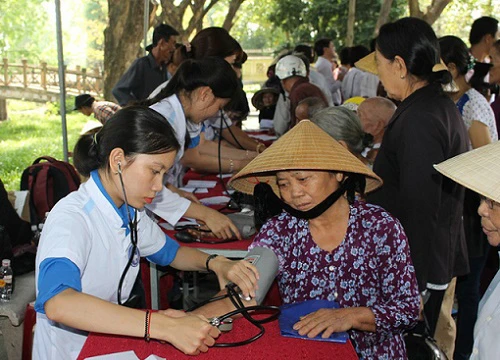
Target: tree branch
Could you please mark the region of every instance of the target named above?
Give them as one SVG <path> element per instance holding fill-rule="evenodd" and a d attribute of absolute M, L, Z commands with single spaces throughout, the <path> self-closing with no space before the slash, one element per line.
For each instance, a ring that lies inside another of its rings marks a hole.
<path fill-rule="evenodd" d="M 230 31 L 230 30 L 234 24 L 233 21 L 236 15 L 236 14 L 244 0 L 231 0 L 229 6 L 228 11 L 227 13 L 223 24 L 222 27 L 228 31 Z"/>
<path fill-rule="evenodd" d="M 392 6 L 393 0 L 384 0 L 381 5 L 381 7 L 379 15 L 374 31 L 373 36 L 374 38 L 378 36 L 379 31 L 380 27 L 388 21 L 390 12 Z"/>

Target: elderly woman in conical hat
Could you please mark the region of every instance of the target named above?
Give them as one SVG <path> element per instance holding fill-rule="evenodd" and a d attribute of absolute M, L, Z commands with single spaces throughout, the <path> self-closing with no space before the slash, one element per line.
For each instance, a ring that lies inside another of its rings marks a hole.
<path fill-rule="evenodd" d="M 493 143 L 462 154 L 434 166 L 439 172 L 460 184 L 478 193 L 482 197 L 478 212 L 481 218 L 482 229 L 491 245 L 496 247 L 500 245 L 500 142 Z M 474 342 L 472 354 L 470 359 L 497 359 L 500 352 L 500 344 L 498 340 L 498 334 L 500 330 L 500 270 L 490 284 L 479 305 L 477 318 L 474 330 Z"/>
<path fill-rule="evenodd" d="M 263 224 L 251 247 L 260 246 L 272 250 L 279 258 L 279 272 L 277 278 L 282 298 L 285 303 L 294 303 L 315 299 L 337 301 L 340 308 L 323 308 L 304 317 L 293 326 L 301 335 L 329 337 L 334 332 L 348 331 L 359 356 L 366 359 L 398 359 L 407 358 L 402 332 L 416 323 L 419 312 L 419 294 L 407 238 L 399 221 L 380 207 L 359 201 L 357 195 L 381 186 L 381 179 L 333 138 L 309 120 L 303 120 L 231 179 L 230 183 L 236 190 L 255 195 L 257 222 Z"/>

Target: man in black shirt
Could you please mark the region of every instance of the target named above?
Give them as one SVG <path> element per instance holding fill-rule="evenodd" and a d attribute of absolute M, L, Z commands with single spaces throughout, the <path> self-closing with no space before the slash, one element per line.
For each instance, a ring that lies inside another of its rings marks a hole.
<path fill-rule="evenodd" d="M 146 99 L 153 90 L 168 79 L 168 74 L 166 64 L 170 60 L 175 49 L 176 38 L 179 34 L 174 28 L 166 24 L 160 24 L 155 29 L 153 35 L 153 43 L 145 48 L 149 53 L 148 55 L 135 60 L 129 68 L 114 87 L 112 91 L 113 95 L 121 106 L 127 105 L 129 102 Z"/>

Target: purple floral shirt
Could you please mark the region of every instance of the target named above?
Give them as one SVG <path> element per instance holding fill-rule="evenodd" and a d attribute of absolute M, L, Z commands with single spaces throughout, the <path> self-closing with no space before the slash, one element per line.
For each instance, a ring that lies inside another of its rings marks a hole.
<path fill-rule="evenodd" d="M 263 226 L 250 247 L 261 246 L 273 250 L 279 259 L 280 266 L 278 280 L 281 295 L 284 303 L 293 303 L 313 299 L 336 300 L 341 307 L 369 307 L 374 313 L 376 325 L 376 333 L 353 330 L 348 331 L 360 358 L 365 359 L 407 359 L 402 332 L 415 325 L 418 317 L 420 299 L 413 265 L 411 261 L 408 241 L 400 222 L 379 206 L 357 201 L 351 205 L 347 232 L 343 242 L 330 253 L 318 247 L 311 237 L 308 220 L 296 218 L 285 212 L 272 218 Z"/>

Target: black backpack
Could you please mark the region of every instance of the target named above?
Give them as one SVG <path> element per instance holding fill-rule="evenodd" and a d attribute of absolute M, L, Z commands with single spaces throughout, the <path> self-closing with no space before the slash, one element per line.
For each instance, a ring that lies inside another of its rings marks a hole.
<path fill-rule="evenodd" d="M 80 184 L 80 178 L 75 169 L 71 164 L 63 161 L 59 161 L 49 156 L 43 156 L 36 159 L 31 166 L 28 167 L 23 171 L 21 179 L 21 190 L 29 190 L 30 220 L 31 224 L 40 229 L 40 225 L 43 221 L 46 215 L 59 200 L 78 188 Z"/>

